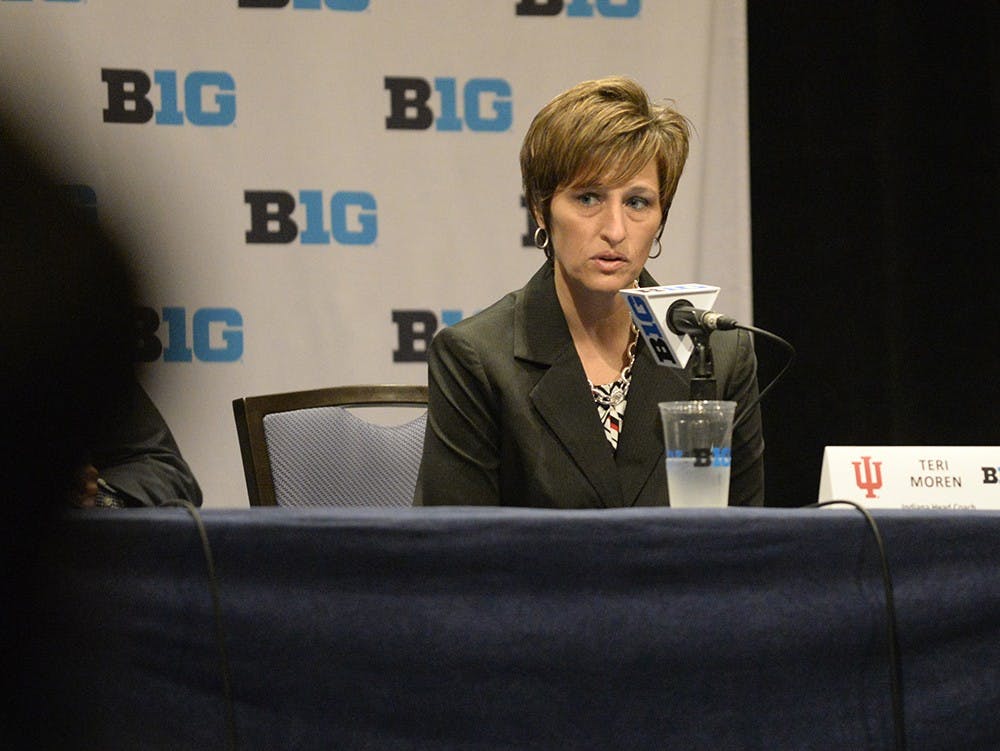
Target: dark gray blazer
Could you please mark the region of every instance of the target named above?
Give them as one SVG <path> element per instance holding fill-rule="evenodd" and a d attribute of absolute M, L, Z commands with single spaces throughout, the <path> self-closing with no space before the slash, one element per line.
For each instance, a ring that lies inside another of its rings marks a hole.
<path fill-rule="evenodd" d="M 96 446 L 92 447 L 90 461 L 95 465 L 103 479 L 146 506 L 158 506 L 169 500 L 184 499 L 197 506 L 202 505 L 202 492 L 189 466 L 183 457 L 171 431 L 161 414 L 142 386 L 134 382 L 128 392 L 118 403 L 110 421 L 110 430 Z"/>
<path fill-rule="evenodd" d="M 589 508 L 668 505 L 664 444 L 657 402 L 688 399 L 692 360 L 685 371 L 658 366 L 640 338 L 617 452 L 607 442 L 584 372 L 555 293 L 553 263 L 547 262 L 521 290 L 508 294 L 492 306 L 438 333 L 429 348 L 429 416 L 414 505 L 488 505 L 557 508 Z M 719 398 L 738 402 L 737 421 L 757 395 L 756 362 L 751 339 L 746 331 L 713 332 L 711 340 Z M 763 440 L 759 408 L 753 406 L 751 415 L 733 434 L 730 505 L 763 505 Z M 643 271 L 640 286 L 657 286 L 651 276 Z"/>

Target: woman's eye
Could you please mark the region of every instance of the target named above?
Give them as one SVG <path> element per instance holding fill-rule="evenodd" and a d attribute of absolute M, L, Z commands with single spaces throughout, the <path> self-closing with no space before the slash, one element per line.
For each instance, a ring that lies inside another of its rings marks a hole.
<path fill-rule="evenodd" d="M 646 208 L 650 205 L 650 201 L 643 197 L 636 196 L 631 198 L 626 201 L 626 205 L 630 208 L 635 209 L 642 209 Z"/>
<path fill-rule="evenodd" d="M 578 196 L 577 199 L 580 204 L 584 206 L 592 206 L 598 204 L 598 196 L 594 193 L 585 193 Z"/>

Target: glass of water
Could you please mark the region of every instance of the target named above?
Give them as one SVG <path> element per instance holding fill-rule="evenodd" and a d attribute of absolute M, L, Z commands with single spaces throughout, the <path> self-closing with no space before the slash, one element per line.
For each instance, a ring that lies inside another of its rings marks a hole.
<path fill-rule="evenodd" d="M 728 505 L 729 482 L 730 478 L 732 430 L 736 403 L 731 401 L 694 400 L 659 403 L 666 450 L 666 471 L 670 507 L 723 507 Z"/>

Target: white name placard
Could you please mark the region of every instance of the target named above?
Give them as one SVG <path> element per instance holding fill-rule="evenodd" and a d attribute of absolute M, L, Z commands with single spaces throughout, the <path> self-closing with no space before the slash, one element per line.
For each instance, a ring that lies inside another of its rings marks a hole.
<path fill-rule="evenodd" d="M 818 501 L 837 500 L 850 500 L 871 508 L 962 510 L 1000 510 L 1000 447 L 977 446 L 827 446 L 824 451 Z"/>

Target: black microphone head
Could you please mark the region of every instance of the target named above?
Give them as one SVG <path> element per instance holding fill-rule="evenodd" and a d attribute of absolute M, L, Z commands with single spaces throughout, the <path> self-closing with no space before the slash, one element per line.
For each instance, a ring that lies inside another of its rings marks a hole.
<path fill-rule="evenodd" d="M 677 335 L 704 336 L 716 330 L 730 330 L 738 327 L 738 322 L 734 319 L 710 310 L 703 310 L 692 307 L 689 301 L 681 299 L 674 302 L 667 311 L 666 322 L 671 331 Z"/>
<path fill-rule="evenodd" d="M 696 310 L 688 300 L 678 299 L 669 306 L 666 317 L 666 324 L 673 333 L 679 336 L 701 333 L 702 329 Z"/>

